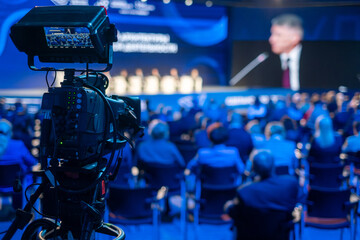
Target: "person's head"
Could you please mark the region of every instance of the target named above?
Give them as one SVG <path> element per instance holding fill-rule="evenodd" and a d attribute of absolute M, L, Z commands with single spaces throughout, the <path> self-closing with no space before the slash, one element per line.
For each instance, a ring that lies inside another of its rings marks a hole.
<path fill-rule="evenodd" d="M 285 118 L 284 116 L 281 120 L 282 123 L 286 132 L 288 130 L 292 130 L 296 129 L 297 125 L 296 127 L 296 122 L 292 119 L 286 116 Z"/>
<path fill-rule="evenodd" d="M 5 119 L 1 119 L 0 122 L 0 156 L 3 154 L 7 147 L 8 143 L 12 136 L 12 125 L 9 121 Z"/>
<path fill-rule="evenodd" d="M 5 119 L 1 119 L 0 122 L 0 135 L 6 136 L 7 138 L 11 138 L 12 136 L 12 125 L 10 121 L 9 123 L 9 121 Z"/>
<path fill-rule="evenodd" d="M 250 134 L 262 134 L 262 131 L 258 120 L 253 120 L 249 121 L 246 125 L 245 128 Z"/>
<path fill-rule="evenodd" d="M 268 139 L 275 135 L 281 136 L 283 139 L 285 136 L 285 130 L 283 124 L 281 122 L 273 121 L 268 123 L 265 128 L 265 134 L 267 138 Z"/>
<path fill-rule="evenodd" d="M 268 151 L 264 150 L 256 150 L 251 154 L 250 159 L 252 160 L 253 164 L 253 171 L 260 176 L 262 180 L 263 180 L 273 175 L 274 171 L 274 158 L 272 154 Z"/>
<path fill-rule="evenodd" d="M 191 70 L 191 74 L 190 75 L 194 78 L 198 77 L 199 76 L 199 72 L 198 69 L 195 68 Z"/>
<path fill-rule="evenodd" d="M 303 37 L 303 31 L 302 22 L 301 18 L 293 14 L 284 14 L 279 16 L 272 19 L 271 34 L 269 41 L 273 53 L 278 54 L 284 53 L 288 53 L 296 46 L 300 43 Z"/>
<path fill-rule="evenodd" d="M 316 140 L 321 147 L 327 147 L 333 144 L 335 140 L 332 121 L 330 117 L 324 115 L 320 115 L 320 116 L 316 118 L 315 125 L 315 133 L 314 135 Z"/>
<path fill-rule="evenodd" d="M 238 112 L 234 111 L 235 112 L 232 112 L 230 120 L 230 126 L 233 128 L 239 128 L 243 126 L 243 119 L 242 115 Z"/>
<path fill-rule="evenodd" d="M 160 74 L 158 69 L 157 68 L 153 68 L 151 71 L 152 75 L 155 76 L 159 76 Z"/>
<path fill-rule="evenodd" d="M 170 71 L 170 75 L 173 76 L 177 77 L 178 75 L 178 70 L 175 68 L 171 68 Z"/>
<path fill-rule="evenodd" d="M 216 145 L 224 143 L 228 140 L 229 135 L 228 134 L 228 130 L 224 127 L 223 127 L 221 123 L 217 122 L 210 124 L 207 128 L 207 133 L 210 140 L 214 145 Z"/>
<path fill-rule="evenodd" d="M 137 68 L 135 71 L 136 76 L 143 76 L 143 72 L 141 68 Z"/>
<path fill-rule="evenodd" d="M 154 119 L 149 123 L 148 132 L 150 136 L 154 139 L 167 139 L 169 135 L 169 128 L 167 123 L 158 119 Z"/>
<path fill-rule="evenodd" d="M 128 75 L 128 73 L 126 69 L 122 69 L 124 70 L 121 70 L 120 75 L 124 77 L 127 77 Z"/>

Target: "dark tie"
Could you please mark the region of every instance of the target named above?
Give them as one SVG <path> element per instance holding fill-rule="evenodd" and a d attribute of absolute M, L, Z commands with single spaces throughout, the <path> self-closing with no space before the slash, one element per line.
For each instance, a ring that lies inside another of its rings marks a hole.
<path fill-rule="evenodd" d="M 283 71 L 282 83 L 282 87 L 285 88 L 290 88 L 290 82 L 289 67 L 289 59 L 287 59 L 286 63 L 287 61 L 286 67 Z"/>

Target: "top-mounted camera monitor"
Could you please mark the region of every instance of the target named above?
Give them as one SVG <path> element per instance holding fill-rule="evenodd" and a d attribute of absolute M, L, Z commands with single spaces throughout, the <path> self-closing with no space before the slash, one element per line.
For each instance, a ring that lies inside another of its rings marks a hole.
<path fill-rule="evenodd" d="M 12 26 L 10 35 L 15 45 L 20 51 L 25 52 L 32 60 L 32 64 L 34 56 L 38 56 L 41 62 L 68 63 L 112 63 L 112 44 L 116 39 L 116 30 L 114 25 L 110 23 L 105 8 L 96 6 L 54 6 L 52 7 L 35 7 L 24 16 L 19 22 Z"/>

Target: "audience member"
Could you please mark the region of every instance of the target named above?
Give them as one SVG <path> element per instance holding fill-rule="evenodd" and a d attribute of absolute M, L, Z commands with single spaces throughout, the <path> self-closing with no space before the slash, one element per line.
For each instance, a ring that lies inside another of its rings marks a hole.
<path fill-rule="evenodd" d="M 247 118 L 249 121 L 254 120 L 258 120 L 261 128 L 265 128 L 264 127 L 266 124 L 266 116 L 268 115 L 267 110 L 267 108 L 265 104 L 261 103 L 259 96 L 256 96 L 254 100 L 254 103 L 249 106 L 247 110 Z"/>
<path fill-rule="evenodd" d="M 9 118 L 10 122 L 12 123 L 12 127 L 13 131 L 12 136 L 13 139 L 21 140 L 25 145 L 30 152 L 33 147 L 32 145 L 32 141 L 34 134 L 34 121 L 33 117 L 28 114 L 26 105 L 22 103 L 20 99 L 19 98 L 15 104 L 15 108 L 10 117 Z"/>
<path fill-rule="evenodd" d="M 316 119 L 315 126 L 315 131 L 309 152 L 308 159 L 309 161 L 324 162 L 334 162 L 339 161 L 339 156 L 341 152 L 343 142 L 341 136 L 336 133 L 333 129 L 331 118 L 327 116 L 320 116 Z"/>
<path fill-rule="evenodd" d="M 287 109 L 286 102 L 282 99 L 280 99 L 275 103 L 274 108 L 271 112 L 268 118 L 268 121 L 280 121 L 286 114 L 287 116 L 288 107 Z"/>
<path fill-rule="evenodd" d="M 219 122 L 217 122 L 210 125 L 207 129 L 208 136 L 213 145 L 212 147 L 199 148 L 197 155 L 188 163 L 187 168 L 193 172 L 197 172 L 198 168 L 202 165 L 207 165 L 213 167 L 221 167 L 236 166 L 240 175 L 244 170 L 244 165 L 240 157 L 238 150 L 234 147 L 226 146 L 225 143 L 228 138 L 228 133 L 227 129 L 222 126 Z"/>
<path fill-rule="evenodd" d="M 169 129 L 168 124 L 158 119 L 155 119 L 150 122 L 148 129 L 149 135 L 152 136 L 148 139 L 140 143 L 136 150 L 138 160 L 143 161 L 148 163 L 171 164 L 176 164 L 181 167 L 185 167 L 185 163 L 183 158 L 176 147 L 172 142 L 168 141 L 169 133 Z"/>
<path fill-rule="evenodd" d="M 237 193 L 237 197 L 233 200 L 226 203 L 224 207 L 226 212 L 229 214 L 234 221 L 234 224 L 237 229 L 241 229 L 240 223 L 247 220 L 242 218 L 242 212 L 246 208 L 258 209 L 262 211 L 271 210 L 278 210 L 291 212 L 297 203 L 301 201 L 302 194 L 297 181 L 295 177 L 287 175 L 278 176 L 274 174 L 275 160 L 273 155 L 267 151 L 263 150 L 259 151 L 255 151 L 250 158 L 253 162 L 253 171 L 257 176 L 254 182 L 245 184 L 239 187 Z M 241 232 L 237 232 L 236 239 L 241 239 Z"/>
<path fill-rule="evenodd" d="M 353 131 L 354 135 L 352 136 L 347 137 L 342 147 L 342 151 L 347 153 L 350 152 L 355 153 L 359 151 L 360 151 L 360 122 L 358 121 L 353 123 Z"/>
<path fill-rule="evenodd" d="M 212 120 L 206 117 L 204 117 L 200 120 L 201 122 L 201 128 L 195 130 L 194 135 L 194 141 L 196 145 L 200 148 L 209 147 L 211 147 L 212 144 L 209 138 L 206 130 L 208 126 L 212 123 L 213 123 Z"/>
<path fill-rule="evenodd" d="M 241 158 L 244 162 L 244 164 L 247 160 L 254 146 L 253 147 L 253 142 L 251 136 L 244 128 L 243 124 L 243 120 L 241 114 L 237 112 L 233 112 L 231 115 L 231 120 L 228 129 L 229 133 L 229 137 L 225 144 L 228 146 L 232 146 L 237 148 L 239 152 Z"/>
<path fill-rule="evenodd" d="M 224 112 L 224 108 L 213 98 L 211 98 L 204 104 L 203 109 L 205 116 L 209 118 L 212 122 L 222 121 L 223 120 Z"/>
<path fill-rule="evenodd" d="M 14 163 L 19 163 L 22 169 L 25 173 L 29 172 L 32 168 L 34 166 L 39 162 L 34 158 L 21 140 L 12 139 L 13 127 L 11 123 L 4 119 L 0 119 L 0 157 L 1 161 L 10 161 Z"/>
<path fill-rule="evenodd" d="M 298 126 L 296 121 L 292 119 L 287 116 L 285 116 L 281 119 L 281 123 L 283 124 L 285 131 L 285 138 L 288 140 L 296 142 L 296 143 L 301 141 L 302 140 L 301 137 L 302 137 L 300 128 Z"/>
<path fill-rule="evenodd" d="M 245 128 L 249 133 L 251 136 L 254 147 L 255 148 L 259 149 L 262 146 L 266 139 L 264 134 L 263 133 L 258 120 L 251 120 L 253 121 L 249 121 L 246 125 Z"/>
<path fill-rule="evenodd" d="M 294 120 L 298 122 L 302 119 L 304 113 L 303 112 L 301 109 L 301 96 L 299 93 L 295 93 L 292 97 L 291 101 L 288 108 L 287 109 L 287 113 L 288 117 L 289 117 Z"/>
<path fill-rule="evenodd" d="M 285 139 L 286 134 L 283 126 L 281 122 L 271 122 L 266 125 L 265 134 L 267 138 L 266 142 L 260 148 L 269 151 L 274 158 L 274 164 L 275 168 L 283 166 L 287 166 L 289 170 L 289 174 L 292 175 L 295 173 L 295 159 L 296 161 L 295 152 L 296 146 L 295 142 Z"/>

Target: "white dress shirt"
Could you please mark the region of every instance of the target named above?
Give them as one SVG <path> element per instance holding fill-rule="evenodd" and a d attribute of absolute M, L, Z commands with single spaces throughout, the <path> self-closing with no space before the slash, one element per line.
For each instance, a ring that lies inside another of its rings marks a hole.
<path fill-rule="evenodd" d="M 288 64 L 289 66 L 290 84 L 291 89 L 294 91 L 298 91 L 300 88 L 299 77 L 300 57 L 302 48 L 302 44 L 299 44 L 288 53 L 284 53 L 280 54 L 280 56 L 282 68 L 284 71 L 287 67 Z"/>

